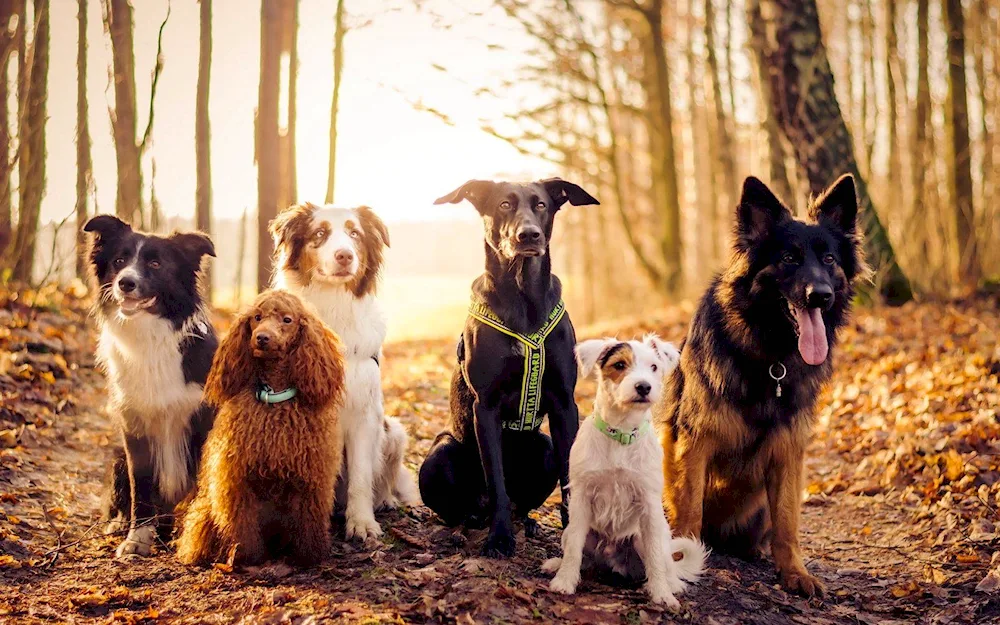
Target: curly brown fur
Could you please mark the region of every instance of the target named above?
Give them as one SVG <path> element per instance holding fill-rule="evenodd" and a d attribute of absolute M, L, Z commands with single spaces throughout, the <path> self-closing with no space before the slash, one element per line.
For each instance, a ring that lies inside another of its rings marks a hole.
<path fill-rule="evenodd" d="M 330 517 L 333 509 L 335 481 L 341 466 L 343 445 L 337 416 L 344 390 L 344 359 L 340 341 L 294 294 L 273 290 L 260 295 L 250 309 L 238 318 L 217 352 L 205 389 L 207 401 L 219 407 L 217 419 L 205 446 L 196 495 L 185 516 L 177 554 L 183 563 L 204 564 L 217 561 L 235 548 L 236 563 L 256 563 L 268 558 L 285 556 L 297 564 L 309 565 L 323 558 L 330 548 Z M 265 404 L 254 396 L 260 383 L 277 390 L 294 387 L 299 391 L 294 398 L 275 404 Z"/>

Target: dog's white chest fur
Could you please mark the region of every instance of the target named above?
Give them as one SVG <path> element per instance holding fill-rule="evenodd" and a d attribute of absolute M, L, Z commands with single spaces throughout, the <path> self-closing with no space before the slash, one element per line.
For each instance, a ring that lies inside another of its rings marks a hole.
<path fill-rule="evenodd" d="M 185 328 L 177 331 L 168 320 L 144 312 L 127 319 L 114 316 L 104 322 L 98 343 L 97 360 L 107 374 L 109 385 L 109 402 L 112 413 L 120 415 L 125 432 L 150 439 L 158 485 L 161 495 L 169 502 L 176 502 L 188 491 L 188 466 L 189 452 L 187 439 L 191 415 L 202 402 L 202 385 L 184 380 L 180 344 L 185 335 Z M 205 323 L 198 319 L 192 323 Z"/>
<path fill-rule="evenodd" d="M 314 306 L 321 319 L 338 335 L 344 345 L 345 355 L 352 362 L 356 359 L 369 359 L 379 354 L 386 335 L 387 322 L 376 297 L 370 293 L 359 298 L 345 288 L 338 286 L 312 285 L 297 287 L 291 284 L 280 272 L 274 287 L 295 293 Z"/>

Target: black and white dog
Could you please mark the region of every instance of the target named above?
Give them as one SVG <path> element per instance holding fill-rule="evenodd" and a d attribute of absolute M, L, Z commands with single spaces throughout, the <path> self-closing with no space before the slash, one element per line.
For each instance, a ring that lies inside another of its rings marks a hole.
<path fill-rule="evenodd" d="M 420 470 L 419 485 L 423 501 L 449 525 L 478 523 L 490 518 L 491 527 L 483 552 L 489 556 L 510 556 L 514 554 L 513 514 L 524 521 L 526 535 L 533 534 L 537 525 L 527 514 L 543 504 L 559 480 L 563 486 L 562 521 L 567 524 L 569 454 L 580 423 L 573 392 L 577 381 L 577 362 L 574 355 L 575 333 L 561 296 L 561 282 L 552 272 L 549 250 L 555 217 L 562 205 L 595 205 L 599 202 L 579 186 L 557 178 L 524 184 L 471 180 L 434 203 L 457 203 L 467 200 L 475 207 L 484 221 L 486 268 L 472 286 L 473 301 L 458 352 L 458 360 L 451 386 L 452 431 L 440 432 Z M 551 438 L 538 430 L 545 416 L 550 422 Z"/>
<path fill-rule="evenodd" d="M 109 409 L 121 431 L 124 447 L 116 456 L 103 512 L 110 531 L 128 528 L 128 535 L 115 551 L 119 557 L 128 554 L 148 555 L 159 530 L 169 532 L 172 509 L 187 493 L 192 484 L 202 447 L 215 413 L 202 402 L 202 391 L 218 342 L 202 303 L 198 281 L 203 256 L 215 256 L 213 242 L 201 233 L 177 233 L 164 237 L 134 231 L 128 224 L 110 215 L 99 215 L 90 220 L 83 229 L 94 234 L 89 253 L 91 271 L 100 291 L 94 308 L 101 328 L 96 358 L 108 377 Z"/>

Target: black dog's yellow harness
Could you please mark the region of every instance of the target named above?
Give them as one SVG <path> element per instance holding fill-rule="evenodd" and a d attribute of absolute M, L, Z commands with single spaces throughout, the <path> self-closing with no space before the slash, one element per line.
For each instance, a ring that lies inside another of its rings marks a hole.
<path fill-rule="evenodd" d="M 524 347 L 524 371 L 522 381 L 518 420 L 503 420 L 502 428 L 515 431 L 536 431 L 541 427 L 542 419 L 538 414 L 541 402 L 541 387 L 545 366 L 545 341 L 547 337 L 558 324 L 565 314 L 565 304 L 561 299 L 549 314 L 546 320 L 538 330 L 529 334 L 518 333 L 505 326 L 498 316 L 483 303 L 474 300 L 470 306 L 469 313 L 471 317 L 488 326 L 519 341 Z"/>

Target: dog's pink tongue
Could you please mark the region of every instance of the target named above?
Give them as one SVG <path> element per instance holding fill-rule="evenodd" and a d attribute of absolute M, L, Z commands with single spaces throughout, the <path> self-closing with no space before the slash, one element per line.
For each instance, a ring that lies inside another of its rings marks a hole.
<path fill-rule="evenodd" d="M 798 347 L 803 360 L 810 365 L 821 365 L 825 360 L 828 353 L 828 345 L 824 322 L 819 308 L 797 308 L 795 311 L 799 328 L 799 336 Z"/>

